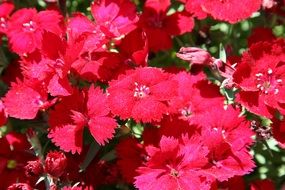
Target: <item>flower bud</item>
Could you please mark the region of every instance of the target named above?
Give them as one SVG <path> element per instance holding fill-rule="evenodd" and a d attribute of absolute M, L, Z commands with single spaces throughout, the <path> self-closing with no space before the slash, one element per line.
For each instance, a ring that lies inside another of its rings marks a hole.
<path fill-rule="evenodd" d="M 41 163 L 40 160 L 35 160 L 37 161 L 28 161 L 26 166 L 25 167 L 25 173 L 27 177 L 35 177 L 40 176 L 43 172 L 43 168 Z"/>
<path fill-rule="evenodd" d="M 54 151 L 56 152 L 49 152 L 46 157 L 45 164 L 45 171 L 49 174 L 54 177 L 60 177 L 63 173 L 67 165 L 67 159 L 63 152 Z"/>
<path fill-rule="evenodd" d="M 8 188 L 8 190 L 33 190 L 33 189 L 29 184 L 23 183 L 17 183 L 10 185 Z"/>
<path fill-rule="evenodd" d="M 176 55 L 178 57 L 183 60 L 190 62 L 192 64 L 207 65 L 211 63 L 212 62 L 212 58 L 210 54 L 207 51 L 200 48 L 192 47 L 182 47 Z"/>

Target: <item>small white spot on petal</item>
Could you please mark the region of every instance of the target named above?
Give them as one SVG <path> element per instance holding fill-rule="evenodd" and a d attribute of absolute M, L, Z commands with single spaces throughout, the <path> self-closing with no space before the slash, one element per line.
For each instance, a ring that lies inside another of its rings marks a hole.
<path fill-rule="evenodd" d="M 279 89 L 275 89 L 274 92 L 275 95 L 279 93 Z"/>

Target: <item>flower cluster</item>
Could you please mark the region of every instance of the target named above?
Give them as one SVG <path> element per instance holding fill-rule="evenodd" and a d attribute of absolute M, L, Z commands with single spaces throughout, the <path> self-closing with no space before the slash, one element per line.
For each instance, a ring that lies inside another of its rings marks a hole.
<path fill-rule="evenodd" d="M 273 22 L 284 22 L 284 2 L 263 0 L 149 0 L 141 1 L 119 0 L 96 0 L 89 5 L 88 12 L 70 12 L 67 5 L 72 2 L 63 0 L 55 1 L 47 0 L 42 2 L 41 8 L 19 8 L 16 2 L 4 1 L 0 4 L 0 35 L 3 46 L 0 50 L 1 81 L 0 118 L 0 181 L 0 189 L 62 189 L 66 190 L 108 188 L 128 189 L 132 187 L 142 190 L 184 190 L 247 189 L 275 189 L 275 184 L 266 176 L 244 180 L 244 176 L 250 173 L 257 176 L 255 168 L 260 166 L 258 144 L 265 144 L 269 149 L 268 141 L 275 140 L 275 149 L 281 152 L 285 145 L 285 38 L 277 37 L 270 28 L 255 28 L 247 38 L 247 50 L 235 52 L 234 29 L 242 20 L 245 24 L 255 12 L 274 15 Z M 226 48 L 220 48 L 219 52 L 220 57 L 208 47 L 216 43 L 212 33 L 219 25 L 211 27 L 211 23 L 219 23 L 224 20 L 223 26 L 229 27 Z"/>

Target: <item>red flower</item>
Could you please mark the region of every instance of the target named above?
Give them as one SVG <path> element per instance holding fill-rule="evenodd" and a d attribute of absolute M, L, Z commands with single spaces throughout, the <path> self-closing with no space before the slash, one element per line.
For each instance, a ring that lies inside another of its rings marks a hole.
<path fill-rule="evenodd" d="M 120 52 L 125 58 L 126 56 L 126 61 L 131 62 L 131 63 L 136 65 L 145 66 L 147 65 L 148 57 L 148 50 L 149 52 L 148 45 L 148 41 L 145 32 L 144 32 L 140 29 L 136 29 L 128 34 L 125 38 L 122 39 L 122 41 L 119 46 Z"/>
<path fill-rule="evenodd" d="M 33 189 L 29 184 L 25 183 L 16 183 L 14 184 L 10 186 L 9 186 L 7 190 L 32 190 Z"/>
<path fill-rule="evenodd" d="M 274 190 L 276 189 L 275 185 L 272 180 L 268 179 L 263 179 L 265 180 L 257 180 L 250 183 L 250 190 Z"/>
<path fill-rule="evenodd" d="M 125 138 L 127 139 L 122 139 L 119 143 L 116 148 L 116 152 L 118 157 L 118 161 L 117 163 L 120 170 L 122 174 L 124 179 L 129 183 L 133 183 L 135 178 L 133 177 L 138 176 L 137 167 L 138 169 L 147 158 L 143 145 L 139 143 L 136 139 L 132 138 Z"/>
<path fill-rule="evenodd" d="M 46 10 L 48 11 L 42 11 L 38 13 L 35 9 L 20 9 L 11 16 L 10 24 L 9 29 L 7 33 L 12 50 L 17 53 L 21 55 L 25 53 L 30 53 L 37 49 L 35 48 L 40 48 L 43 36 L 42 35 L 44 31 L 47 31 L 59 35 L 62 33 L 62 28 L 61 30 L 60 23 L 62 18 L 58 12 L 54 11 Z"/>
<path fill-rule="evenodd" d="M 71 85 L 69 81 L 68 75 L 71 68 L 71 64 L 76 60 L 79 53 L 78 49 L 81 49 L 83 44 L 80 42 L 75 42 L 71 44 L 67 44 L 64 39 L 56 35 L 51 33 L 45 32 L 43 35 L 44 38 L 42 42 L 41 54 L 39 58 L 30 59 L 32 60 L 23 61 L 22 65 L 23 71 L 24 76 L 29 79 L 38 80 L 46 87 L 48 92 L 53 96 L 67 96 L 72 93 L 72 89 Z M 51 46 L 52 43 L 55 47 Z"/>
<path fill-rule="evenodd" d="M 159 147 L 148 146 L 146 150 L 149 156 L 148 160 L 144 166 L 138 169 L 139 175 L 135 179 L 135 185 L 138 189 L 143 190 L 171 189 L 210 189 L 204 175 L 203 177 L 202 168 L 207 164 L 207 160 L 206 156 L 208 152 L 207 148 L 203 147 L 200 142 L 197 138 L 188 139 L 186 136 L 182 138 L 181 142 L 177 139 L 163 136 L 160 141 Z"/>
<path fill-rule="evenodd" d="M 33 153 L 30 149 L 30 145 L 26 138 L 26 136 L 22 134 L 13 132 L 6 135 L 0 139 L 0 148 L 1 146 L 0 155 L 0 179 L 1 177 L 0 189 L 7 189 L 10 185 L 15 187 L 15 183 L 19 184 L 26 183 L 30 184 L 31 179 L 25 176 L 25 169 L 24 167 L 28 161 L 37 159 L 36 158 Z"/>
<path fill-rule="evenodd" d="M 233 177 L 227 180 L 228 181 L 218 182 L 216 183 L 216 187 L 211 189 L 212 190 L 226 189 L 235 190 L 246 190 L 246 185 L 245 181 L 242 176 L 236 176 L 234 177 Z"/>
<path fill-rule="evenodd" d="M 226 21 L 232 24 L 236 23 L 249 17 L 261 7 L 262 0 L 193 0 L 187 0 L 185 6 L 187 11 L 188 11 L 195 14 L 194 15 L 201 19 L 205 18 L 208 13 L 210 15 L 215 19 Z M 242 9 L 238 8 L 240 7 L 244 7 Z"/>
<path fill-rule="evenodd" d="M 248 38 L 248 44 L 249 48 L 252 44 L 259 42 L 266 41 L 270 41 L 276 39 L 276 38 L 273 33 L 273 32 L 270 28 L 266 28 L 258 27 L 259 28 L 254 28 L 252 32 L 251 31 L 251 35 Z"/>
<path fill-rule="evenodd" d="M 253 133 L 249 127 L 248 122 L 243 118 L 238 116 L 239 112 L 230 107 L 226 110 L 221 109 L 215 109 L 207 114 L 203 115 L 207 118 L 208 125 L 207 123 L 203 128 L 202 133 L 203 143 L 207 146 L 209 150 L 209 154 L 207 156 L 209 159 L 209 163 L 207 167 L 207 173 L 208 173 L 220 181 L 228 180 L 230 178 L 234 176 L 241 176 L 250 173 L 255 166 L 251 156 L 248 151 L 248 147 L 252 144 L 252 139 Z"/>
<path fill-rule="evenodd" d="M 224 98 L 219 92 L 219 87 L 212 84 L 205 80 L 203 75 L 192 76 L 185 72 L 181 72 L 173 77 L 173 81 L 174 80 L 178 82 L 178 96 L 174 98 L 170 101 L 170 105 L 171 113 L 176 114 L 180 119 L 188 121 L 193 124 L 202 125 L 206 120 L 202 118 L 204 118 L 204 114 L 209 111 L 213 108 L 219 108 L 223 107 Z"/>
<path fill-rule="evenodd" d="M 0 4 L 0 36 L 1 34 L 1 33 L 6 34 L 8 28 L 9 22 L 8 23 L 9 19 L 9 16 L 13 10 L 14 9 L 14 5 L 12 3 L 6 2 L 2 2 L 4 3 Z"/>
<path fill-rule="evenodd" d="M 273 137 L 278 141 L 280 147 L 285 148 L 285 124 L 284 120 L 279 120 L 274 118 L 272 121 L 273 121 L 272 126 Z"/>
<path fill-rule="evenodd" d="M 130 68 L 129 66 L 123 63 L 123 59 L 121 55 L 117 53 L 111 52 L 97 52 L 93 51 L 95 52 L 86 52 L 82 54 L 81 55 L 72 65 L 72 69 L 83 79 L 87 80 L 88 81 L 95 81 L 99 80 L 103 82 L 104 82 L 108 81 L 112 79 L 116 79 L 118 75 L 124 72 L 125 70 Z"/>
<path fill-rule="evenodd" d="M 84 44 L 82 50 L 79 51 L 79 53 L 91 52 L 95 50 L 102 49 L 103 45 L 110 39 L 107 39 L 105 34 L 102 32 L 98 26 L 83 15 L 79 14 L 77 14 L 69 20 L 67 28 L 68 35 L 70 36 L 69 41 L 74 44 L 74 41 L 83 40 Z"/>
<path fill-rule="evenodd" d="M 26 166 L 25 167 L 25 173 L 27 177 L 39 177 L 43 172 L 43 166 L 40 160 L 37 160 L 33 161 L 28 161 Z"/>
<path fill-rule="evenodd" d="M 119 116 L 123 119 L 126 119 L 131 117 L 138 121 L 146 122 L 157 121 L 161 120 L 163 115 L 168 112 L 168 107 L 167 102 L 176 95 L 176 90 L 177 86 L 175 81 L 169 80 L 170 74 L 164 73 L 161 69 L 148 67 L 143 68 L 137 68 L 136 70 L 132 70 L 128 71 L 126 75 L 121 75 L 117 80 L 110 82 L 110 86 L 108 90 L 109 95 L 108 100 L 112 113 Z"/>
<path fill-rule="evenodd" d="M 192 19 L 191 15 L 184 11 L 182 12 L 175 12 L 174 14 L 167 16 L 167 12 L 171 4 L 169 0 L 155 1 L 157 0 L 146 0 L 143 13 L 140 19 L 140 26 L 145 30 L 147 37 L 149 45 L 150 50 L 155 51 L 163 50 L 168 49 L 172 47 L 172 43 L 171 36 L 181 35 L 192 30 L 194 26 L 193 17 Z"/>
<path fill-rule="evenodd" d="M 96 24 L 100 29 L 100 30 L 104 32 L 106 36 L 113 38 L 115 37 L 119 37 L 123 35 L 125 35 L 131 31 L 136 28 L 135 24 L 138 20 L 138 18 L 135 5 L 130 1 L 128 0 L 102 0 L 98 1 L 94 1 L 91 6 L 91 11 L 94 18 L 96 22 Z"/>
<path fill-rule="evenodd" d="M 51 126 L 49 136 L 56 145 L 60 146 L 61 149 L 65 151 L 70 151 L 73 153 L 77 152 L 80 153 L 82 149 L 82 142 L 84 126 L 88 126 L 90 132 L 95 139 L 99 144 L 104 145 L 106 141 L 112 137 L 115 129 L 117 125 L 115 120 L 109 116 L 109 109 L 106 104 L 107 103 L 107 99 L 106 95 L 102 93 L 100 89 L 92 87 L 87 92 L 80 93 L 79 91 L 74 89 L 74 93 L 70 96 L 64 97 L 60 103 L 55 106 L 55 110 L 51 111 L 50 116 L 49 122 Z"/>
<path fill-rule="evenodd" d="M 12 83 L 10 89 L 7 93 L 3 100 L 6 111 L 9 116 L 21 119 L 34 119 L 36 116 L 39 110 L 44 110 L 53 104 L 54 103 L 47 100 L 47 96 L 46 89 L 42 89 L 42 86 L 36 82 L 32 81 L 29 81 L 25 80 L 24 82 L 20 81 L 17 81 L 17 83 Z"/>
<path fill-rule="evenodd" d="M 285 87 L 284 83 L 285 79 L 285 66 L 284 64 L 285 58 L 284 54 L 285 50 L 285 41 L 282 39 L 271 42 L 263 42 L 257 43 L 251 46 L 249 50 L 243 54 L 242 61 L 237 67 L 235 72 L 233 76 L 235 83 L 239 86 L 241 90 L 238 95 L 237 100 L 250 111 L 256 114 L 259 114 L 267 117 L 271 117 L 271 109 L 276 109 L 283 110 L 280 104 L 285 102 Z"/>

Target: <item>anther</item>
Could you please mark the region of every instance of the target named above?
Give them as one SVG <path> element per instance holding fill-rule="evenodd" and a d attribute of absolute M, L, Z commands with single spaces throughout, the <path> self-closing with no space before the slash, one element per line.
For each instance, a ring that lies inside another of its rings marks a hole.
<path fill-rule="evenodd" d="M 270 67 L 267 72 L 270 76 L 273 72 L 273 71 Z"/>

